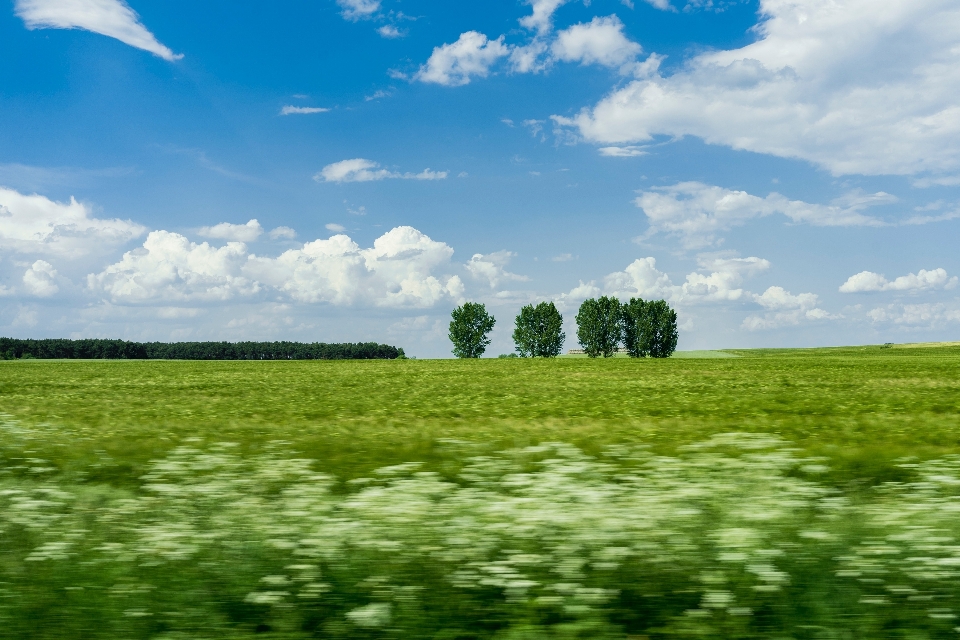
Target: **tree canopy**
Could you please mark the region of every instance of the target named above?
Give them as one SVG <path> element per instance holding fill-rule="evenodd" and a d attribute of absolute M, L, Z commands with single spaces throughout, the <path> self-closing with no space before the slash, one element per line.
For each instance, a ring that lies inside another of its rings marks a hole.
<path fill-rule="evenodd" d="M 589 357 L 612 357 L 620 344 L 622 328 L 621 323 L 621 305 L 618 298 L 604 296 L 597 299 L 588 299 L 581 304 L 576 319 L 578 327 L 577 334 L 579 342 Z"/>
<path fill-rule="evenodd" d="M 560 354 L 565 338 L 565 334 L 562 330 L 563 318 L 553 302 L 541 302 L 537 306 L 527 305 L 522 308 L 516 319 L 513 337 L 517 351 L 521 357 L 555 357 Z"/>
<path fill-rule="evenodd" d="M 452 319 L 449 326 L 449 338 L 453 344 L 453 354 L 459 358 L 479 358 L 485 351 L 490 342 L 488 335 L 495 325 L 495 318 L 486 311 L 484 304 L 468 302 L 463 305 L 454 309 L 451 315 Z"/>

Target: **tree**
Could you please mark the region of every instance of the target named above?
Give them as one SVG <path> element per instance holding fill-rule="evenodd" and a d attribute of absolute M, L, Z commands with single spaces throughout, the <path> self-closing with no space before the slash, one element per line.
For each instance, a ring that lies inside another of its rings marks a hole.
<path fill-rule="evenodd" d="M 513 338 L 517 350 L 522 357 L 555 357 L 560 354 L 565 338 L 562 328 L 563 319 L 553 302 L 542 302 L 535 307 L 531 304 L 523 307 L 517 317 Z"/>
<path fill-rule="evenodd" d="M 664 299 L 645 303 L 644 323 L 642 329 L 642 337 L 641 342 L 643 350 L 653 358 L 668 358 L 674 353 L 678 341 L 677 314 Z"/>
<path fill-rule="evenodd" d="M 449 326 L 449 338 L 453 344 L 453 354 L 459 358 L 479 358 L 490 343 L 488 335 L 495 325 L 495 318 L 487 313 L 484 304 L 468 302 L 452 311 L 452 320 Z"/>
<path fill-rule="evenodd" d="M 588 299 L 581 304 L 576 320 L 578 326 L 577 335 L 580 343 L 589 357 L 610 357 L 614 355 L 621 338 L 621 304 L 617 298 L 605 296 L 598 299 Z"/>
<path fill-rule="evenodd" d="M 624 346 L 630 357 L 636 358 L 645 357 L 649 354 L 648 347 L 646 343 L 647 314 L 650 303 L 646 302 L 640 298 L 631 298 L 629 302 L 622 305 L 621 322 L 623 340 Z"/>

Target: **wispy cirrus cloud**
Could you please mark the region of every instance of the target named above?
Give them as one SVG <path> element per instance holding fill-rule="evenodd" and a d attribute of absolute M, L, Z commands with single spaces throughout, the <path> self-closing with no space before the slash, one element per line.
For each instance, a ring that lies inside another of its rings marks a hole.
<path fill-rule="evenodd" d="M 329 112 L 330 108 L 314 107 L 302 107 L 290 105 L 287 105 L 281 108 L 280 115 L 284 116 L 291 115 L 296 115 L 324 113 Z"/>
<path fill-rule="evenodd" d="M 156 38 L 140 21 L 136 12 L 124 0 L 15 0 L 14 11 L 24 22 L 28 29 L 81 29 L 114 38 L 126 44 L 149 52 L 165 60 L 174 61 L 182 58 L 183 54 L 175 54 L 167 47 L 159 42 Z"/>

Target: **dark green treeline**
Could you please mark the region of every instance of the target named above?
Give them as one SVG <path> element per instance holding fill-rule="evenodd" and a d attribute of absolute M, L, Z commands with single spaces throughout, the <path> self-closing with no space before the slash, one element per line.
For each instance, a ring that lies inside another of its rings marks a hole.
<path fill-rule="evenodd" d="M 338 343 L 258 342 L 184 342 L 172 343 L 152 342 L 144 343 L 103 339 L 45 339 L 39 340 L 0 338 L 0 359 L 26 358 L 49 359 L 159 359 L 182 360 L 335 360 L 358 359 L 393 359 L 404 357 L 402 349 L 384 344 L 370 343 Z"/>

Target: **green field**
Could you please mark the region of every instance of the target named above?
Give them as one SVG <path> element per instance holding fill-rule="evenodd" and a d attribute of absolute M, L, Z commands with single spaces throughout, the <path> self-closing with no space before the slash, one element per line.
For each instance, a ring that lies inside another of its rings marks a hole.
<path fill-rule="evenodd" d="M 322 362 L 0 361 L 0 629 L 22 638 L 402 637 L 407 638 L 673 637 L 956 638 L 960 601 L 960 344 L 787 350 L 696 352 L 665 360 L 583 358 Z"/>

